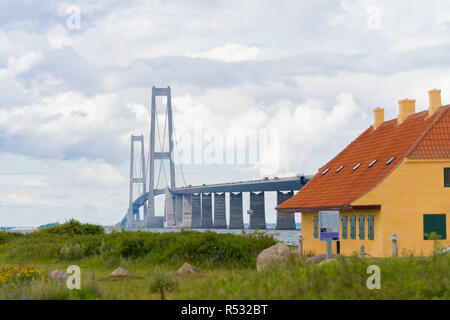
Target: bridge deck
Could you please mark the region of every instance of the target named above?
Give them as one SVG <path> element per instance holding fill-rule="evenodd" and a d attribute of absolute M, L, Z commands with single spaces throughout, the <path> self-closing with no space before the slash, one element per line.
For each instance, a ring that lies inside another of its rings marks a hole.
<path fill-rule="evenodd" d="M 207 185 L 183 187 L 170 189 L 171 193 L 176 194 L 208 193 L 218 192 L 216 193 L 229 192 L 251 192 L 274 191 L 284 191 L 299 190 L 309 179 L 302 176 L 300 177 L 285 178 L 266 180 L 262 180 L 246 181 L 227 183 Z"/>
<path fill-rule="evenodd" d="M 252 192 L 275 191 L 284 191 L 299 190 L 309 181 L 310 177 L 300 176 L 295 177 L 264 180 L 260 180 L 244 181 L 228 183 L 217 184 L 196 186 L 182 187 L 169 189 L 170 192 L 174 194 L 183 194 L 210 193 L 217 192 L 215 193 L 230 192 Z M 148 199 L 148 192 L 139 196 L 133 203 L 133 207 L 141 207 Z M 154 196 L 164 194 L 165 190 L 163 189 L 154 189 Z"/>

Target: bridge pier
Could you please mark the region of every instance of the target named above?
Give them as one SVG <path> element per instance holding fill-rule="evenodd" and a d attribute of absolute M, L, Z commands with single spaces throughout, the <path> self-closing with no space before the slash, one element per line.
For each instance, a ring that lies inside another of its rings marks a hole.
<path fill-rule="evenodd" d="M 264 192 L 257 193 L 253 192 L 250 192 L 250 209 L 254 211 L 252 215 L 250 215 L 250 229 L 266 229 L 265 211 Z"/>
<path fill-rule="evenodd" d="M 188 194 L 182 196 L 182 227 L 185 228 L 191 228 L 192 226 L 192 198 L 190 194 Z"/>
<path fill-rule="evenodd" d="M 243 214 L 243 203 L 242 194 L 241 192 L 237 193 L 230 192 L 230 218 L 229 229 L 244 229 Z"/>
<path fill-rule="evenodd" d="M 175 195 L 175 221 L 176 227 L 181 227 L 183 222 L 183 195 Z"/>
<path fill-rule="evenodd" d="M 201 198 L 201 208 L 202 213 L 201 228 L 213 228 L 212 213 L 212 194 L 210 193 L 202 193 Z"/>
<path fill-rule="evenodd" d="M 175 196 L 170 192 L 168 187 L 167 186 L 165 193 L 165 227 L 169 228 L 173 228 L 176 227 L 175 206 Z"/>
<path fill-rule="evenodd" d="M 225 193 L 214 193 L 214 228 L 217 229 L 226 229 L 227 227 L 226 217 L 225 198 Z"/>
<path fill-rule="evenodd" d="M 134 221 L 134 217 L 133 208 L 131 205 L 129 209 L 128 208 L 127 217 L 127 221 L 126 226 L 129 227 L 134 227 L 133 223 Z"/>
<path fill-rule="evenodd" d="M 192 217 L 191 224 L 192 228 L 200 228 L 201 226 L 201 197 L 200 193 L 196 194 L 192 194 Z"/>
<path fill-rule="evenodd" d="M 277 218 L 276 229 L 281 230 L 294 230 L 296 229 L 295 220 L 295 213 L 281 213 L 277 212 Z M 294 192 L 292 191 L 286 193 L 280 192 L 282 191 L 277 191 L 277 205 L 279 205 L 285 201 L 293 196 Z"/>

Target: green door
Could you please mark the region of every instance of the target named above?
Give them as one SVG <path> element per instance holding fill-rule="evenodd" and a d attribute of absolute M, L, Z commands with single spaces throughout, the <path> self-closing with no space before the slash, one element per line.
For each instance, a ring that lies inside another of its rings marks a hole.
<path fill-rule="evenodd" d="M 430 235 L 434 232 L 437 234 L 440 240 L 445 240 L 446 238 L 446 215 L 444 214 L 424 214 L 423 219 L 423 224 L 424 240 L 430 240 Z"/>

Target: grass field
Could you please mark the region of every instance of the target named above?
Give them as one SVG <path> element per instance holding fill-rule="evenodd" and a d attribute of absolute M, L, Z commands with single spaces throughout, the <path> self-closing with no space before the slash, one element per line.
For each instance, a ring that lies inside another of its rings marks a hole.
<path fill-rule="evenodd" d="M 292 254 L 288 264 L 271 264 L 258 274 L 256 270 L 256 257 L 264 249 L 274 244 L 276 240 L 263 233 L 232 235 L 209 233 L 186 232 L 163 234 L 121 232 L 107 235 L 100 231 L 92 231 L 92 235 L 79 231 L 69 235 L 64 232 L 36 232 L 26 235 L 0 233 L 0 299 L 226 299 L 450 299 L 449 287 L 450 271 L 449 254 L 436 254 L 430 257 L 418 257 L 406 256 L 395 258 L 362 260 L 356 256 L 338 258 L 335 262 L 321 265 L 306 262 L 307 258 Z M 81 290 L 68 290 L 65 281 L 56 279 L 48 273 L 53 270 L 66 270 L 68 266 L 75 264 L 81 268 Z M 381 273 L 381 289 L 368 290 L 366 283 L 369 276 L 367 269 L 369 265 L 378 265 Z M 178 276 L 174 272 L 185 262 L 191 263 L 203 270 L 201 274 Z M 130 277 L 114 280 L 108 276 L 119 265 L 131 273 Z"/>

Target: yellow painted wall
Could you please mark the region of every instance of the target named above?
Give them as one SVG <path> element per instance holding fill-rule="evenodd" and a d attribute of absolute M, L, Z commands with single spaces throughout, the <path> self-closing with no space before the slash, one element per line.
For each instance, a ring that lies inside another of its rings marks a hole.
<path fill-rule="evenodd" d="M 380 218 L 379 210 L 352 210 L 348 211 L 340 211 L 340 217 L 347 216 L 347 239 L 340 238 L 340 254 L 345 255 L 350 255 L 356 252 L 359 254 L 361 244 L 363 244 L 365 248 L 365 252 L 376 257 L 381 256 L 380 245 L 380 241 L 376 241 L 377 239 L 381 239 L 382 229 L 381 216 Z M 313 217 L 318 215 L 317 211 L 313 213 L 309 212 L 307 213 L 302 213 L 301 224 L 302 222 L 302 235 L 304 238 L 303 244 L 304 250 L 313 252 L 315 254 L 319 254 L 326 253 L 326 242 L 322 242 L 318 239 L 314 238 L 314 226 Z M 374 240 L 368 240 L 368 216 L 374 216 Z M 365 224 L 364 233 L 364 240 L 359 240 L 359 221 L 358 216 L 365 216 L 364 222 Z M 350 239 L 350 216 L 355 216 L 356 225 L 355 226 L 355 239 Z M 334 255 L 336 252 L 336 243 L 333 243 L 332 250 Z M 341 237 L 342 235 L 342 222 L 341 224 Z"/>
<path fill-rule="evenodd" d="M 406 159 L 380 184 L 353 204 L 360 205 L 378 203 L 382 205 L 380 212 L 382 218 L 382 256 L 389 256 L 391 252 L 391 242 L 389 238 L 393 233 L 397 233 L 399 239 L 399 254 L 404 249 L 412 252 L 416 255 L 428 255 L 432 253 L 434 241 L 423 240 L 423 214 L 446 214 L 446 221 L 447 239 L 439 241 L 444 248 L 450 246 L 450 188 L 444 188 L 444 168 L 450 168 L 450 159 L 442 160 L 418 160 Z"/>
<path fill-rule="evenodd" d="M 356 217 L 356 240 L 350 239 L 350 218 L 348 218 L 348 239 L 340 239 L 341 254 L 349 255 L 360 250 L 360 245 L 364 244 L 366 253 L 376 257 L 386 257 L 392 255 L 392 241 L 388 239 L 395 233 L 401 238 L 398 242 L 399 256 L 405 250 L 416 255 L 428 255 L 432 253 L 434 241 L 423 240 L 423 214 L 446 214 L 447 232 L 447 239 L 439 242 L 444 247 L 450 246 L 450 188 L 444 188 L 444 168 L 450 167 L 450 160 L 412 160 L 406 159 L 381 183 L 357 201 L 352 205 L 365 205 L 382 204 L 381 210 L 360 210 L 340 211 L 341 216 L 365 215 L 365 240 L 359 240 L 359 221 Z M 319 213 L 304 213 L 302 215 L 302 234 L 304 238 L 304 251 L 312 251 L 317 254 L 326 252 L 326 243 L 313 238 L 313 216 Z M 374 215 L 374 240 L 368 240 L 368 215 Z M 333 244 L 333 253 L 336 253 L 336 244 Z"/>

